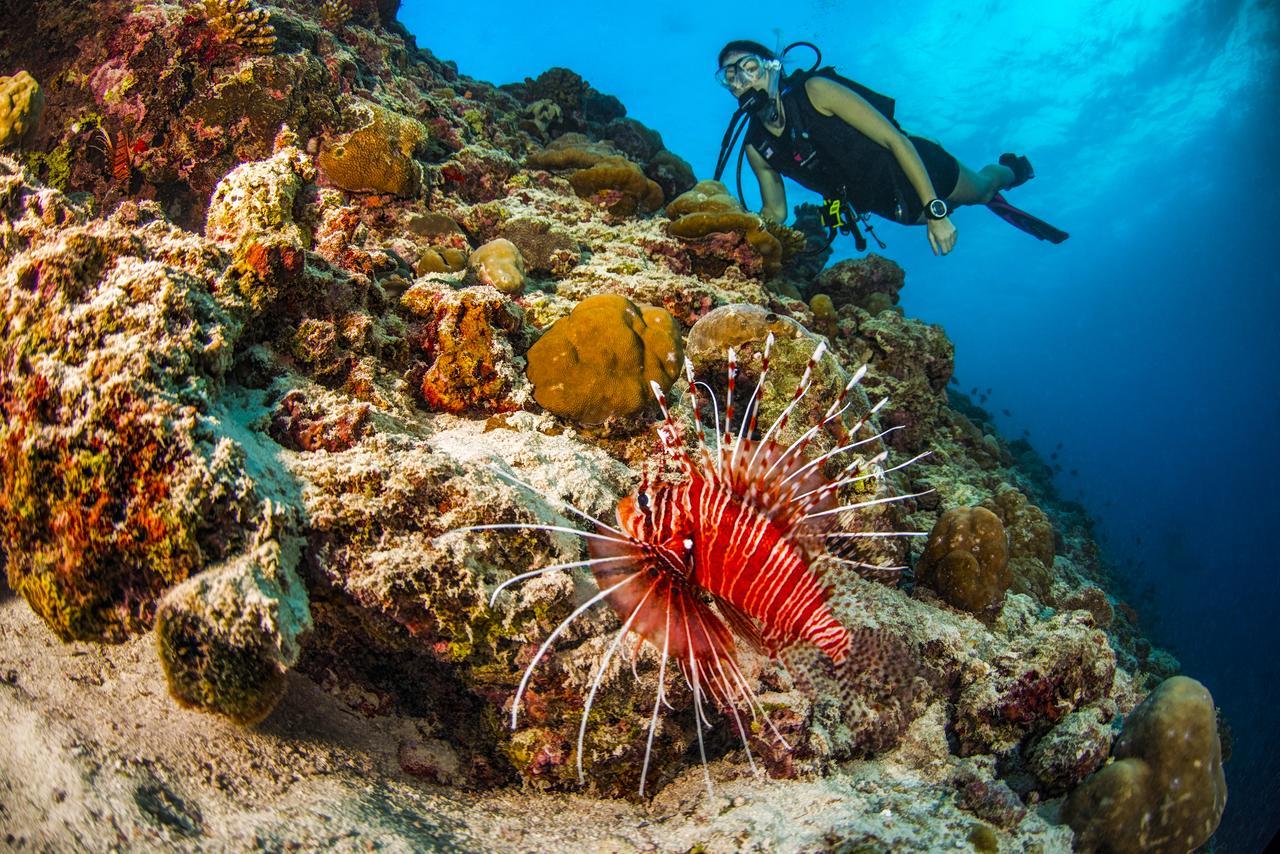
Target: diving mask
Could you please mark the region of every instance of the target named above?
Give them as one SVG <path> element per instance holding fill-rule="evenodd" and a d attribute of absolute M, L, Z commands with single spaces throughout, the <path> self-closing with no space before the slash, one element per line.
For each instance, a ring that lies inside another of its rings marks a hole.
<path fill-rule="evenodd" d="M 747 86 L 760 80 L 769 68 L 769 62 L 754 54 L 745 54 L 732 63 L 720 67 L 716 73 L 716 79 L 722 86 L 731 89 Z"/>

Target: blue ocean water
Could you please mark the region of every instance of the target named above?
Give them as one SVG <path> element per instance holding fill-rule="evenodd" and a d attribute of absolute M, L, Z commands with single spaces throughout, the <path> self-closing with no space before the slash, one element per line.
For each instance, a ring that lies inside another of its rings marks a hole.
<path fill-rule="evenodd" d="M 551 66 L 568 66 L 663 135 L 666 145 L 710 178 L 725 124 L 736 103 L 713 80 L 716 52 L 729 39 L 750 38 L 770 45 L 813 40 L 842 72 L 898 99 L 898 118 L 912 133 L 935 138 L 974 169 L 1011 150 L 1029 154 L 1039 177 L 1009 194 L 1012 202 L 1073 233 L 1061 247 L 1037 242 L 979 208 L 957 212 L 958 247 L 948 258 L 932 257 L 923 231 L 883 223 L 877 230 L 907 274 L 906 313 L 944 326 L 956 346 L 960 387 L 993 389 L 987 404 L 1010 439 L 1026 432 L 1045 457 L 1062 442 L 1057 489 L 1085 504 L 1097 521 L 1109 562 L 1157 641 L 1174 652 L 1186 673 L 1207 684 L 1233 733 L 1228 807 L 1216 840 L 1221 851 L 1260 851 L 1280 825 L 1280 545 L 1273 533 L 1280 520 L 1280 166 L 1280 5 L 1272 0 L 1125 0 L 850 3 L 828 1 L 612 4 L 488 4 L 484 21 L 408 0 L 399 17 L 423 45 L 473 77 L 501 84 L 535 76 Z M 788 184 L 790 205 L 812 198 Z M 748 172 L 743 181 L 752 203 L 755 183 Z M 855 254 L 845 237 L 836 258 Z"/>

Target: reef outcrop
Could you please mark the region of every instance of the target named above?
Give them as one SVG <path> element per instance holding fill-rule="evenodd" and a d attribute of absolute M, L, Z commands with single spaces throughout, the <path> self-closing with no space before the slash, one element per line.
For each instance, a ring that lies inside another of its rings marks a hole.
<path fill-rule="evenodd" d="M 190 847 L 661 848 L 1066 850 L 1123 834 L 1117 810 L 1159 810 L 1182 766 L 1142 733 L 1171 714 L 1198 739 L 1193 761 L 1217 762 L 1204 728 L 1213 703 L 1178 681 L 1145 698 L 1173 665 L 1141 635 L 1131 608 L 1117 600 L 1085 512 L 1057 497 L 1032 446 L 1003 439 L 986 411 L 950 386 L 955 352 L 943 329 L 909 317 L 896 302 L 906 274 L 877 256 L 828 268 L 799 253 L 808 232 L 764 223 L 694 171 L 614 99 L 563 67 L 503 88 L 469 77 L 423 48 L 396 22 L 394 0 L 76 3 L 0 19 L 0 43 L 18 73 L 2 80 L 0 183 L 0 552 L 0 713 L 22 749 L 0 748 L 0 830 L 37 848 L 86 847 L 109 821 L 122 847 Z M 741 433 L 771 337 L 769 378 L 756 397 L 759 437 L 786 412 L 777 441 L 802 441 L 838 485 L 831 500 L 856 506 L 859 537 L 831 547 L 823 578 L 835 614 L 874 649 L 854 686 L 796 679 L 772 656 L 741 644 L 742 683 L 762 704 L 695 711 L 696 689 L 652 647 L 619 640 L 623 620 L 601 607 L 579 532 L 597 533 L 641 480 L 680 477 L 656 431 L 655 383 L 673 408 L 665 437 L 695 434 L 684 357 L 703 392 L 703 426 L 731 400 Z M 1168 832 L 1203 841 L 1221 809 L 1220 773 Z M 1065 802 L 1066 824 L 1036 805 Z M 730 347 L 738 369 L 731 395 L 726 375 Z M 1109 766 L 1110 731 L 1126 726 Z"/>

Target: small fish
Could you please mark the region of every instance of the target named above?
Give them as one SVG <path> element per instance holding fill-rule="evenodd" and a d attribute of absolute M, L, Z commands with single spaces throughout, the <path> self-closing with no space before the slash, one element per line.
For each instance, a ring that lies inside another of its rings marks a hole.
<path fill-rule="evenodd" d="M 1006 409 L 1002 409 L 1002 414 L 1007 417 L 1011 417 L 1012 413 L 1009 409 L 1005 408 Z"/>
<path fill-rule="evenodd" d="M 949 384 L 958 386 L 960 383 L 958 377 L 953 375 L 949 380 Z"/>
<path fill-rule="evenodd" d="M 970 391 L 970 395 L 972 396 L 976 396 L 977 395 L 979 391 L 977 387 L 973 387 Z"/>
<path fill-rule="evenodd" d="M 988 396 L 994 393 L 992 388 L 989 388 L 985 391 Z"/>
<path fill-rule="evenodd" d="M 986 403 L 988 399 L 988 394 L 984 394 L 979 397 L 981 403 L 985 404 Z"/>
<path fill-rule="evenodd" d="M 1056 446 L 1056 450 L 1060 450 L 1064 447 L 1064 443 L 1061 441 L 1059 441 Z"/>
<path fill-rule="evenodd" d="M 1053 471 L 1056 473 L 1061 473 L 1063 467 L 1059 464 L 1055 464 L 1053 467 Z"/>
<path fill-rule="evenodd" d="M 1078 469 L 1074 468 L 1070 470 L 1070 474 L 1073 478 L 1079 475 Z"/>
<path fill-rule="evenodd" d="M 1055 461 L 1057 460 L 1059 455 L 1057 451 L 1055 451 L 1050 454 L 1050 459 Z"/>
<path fill-rule="evenodd" d="M 1029 438 L 1031 435 L 1031 431 L 1027 428 L 1023 428 L 1022 434 L 1024 438 L 1025 437 Z"/>
<path fill-rule="evenodd" d="M 757 442 L 752 439 L 774 336 L 767 336 L 760 375 L 735 437 L 732 431 L 736 355 L 729 349 L 728 390 L 723 423 L 717 419 L 712 447 L 698 415 L 698 387 L 691 362 L 684 363 L 697 432 L 691 445 L 669 411 L 665 395 L 656 383 L 650 385 L 664 415 L 658 436 L 685 475 L 679 482 L 652 482 L 645 476 L 636 492 L 618 502 L 616 526 L 595 518 L 563 501 L 563 506 L 594 525 L 594 531 L 532 524 L 481 525 L 458 530 L 535 529 L 576 533 L 586 539 L 590 559 L 527 571 L 500 584 L 493 597 L 510 584 L 550 571 L 579 566 L 590 567 L 600 591 L 553 630 L 527 665 L 512 704 L 511 727 L 516 728 L 521 702 L 534 670 L 569 623 L 601 600 L 610 603 L 623 623 L 594 675 L 580 721 L 577 756 L 579 781 L 585 783 L 582 762 L 586 725 L 601 679 L 624 637 L 635 634 L 660 652 L 659 678 L 640 780 L 643 797 L 658 715 L 666 701 L 663 678 L 669 660 L 679 666 L 693 694 L 697 735 L 708 791 L 711 787 L 703 740 L 706 701 L 731 713 L 754 771 L 747 735 L 737 709 L 742 706 L 761 716 L 785 745 L 737 662 L 737 642 L 784 661 L 800 683 L 823 670 L 813 662 L 824 657 L 835 672 L 834 692 L 866 687 L 870 678 L 895 698 L 914 689 L 919 666 L 903 642 L 879 630 L 846 627 L 836 618 L 824 572 L 843 565 L 871 578 L 893 577 L 907 567 L 863 563 L 847 556 L 847 543 L 858 538 L 924 537 L 924 532 L 846 531 L 841 526 L 860 508 L 910 499 L 922 493 L 840 503 L 835 496 L 841 486 L 880 479 L 928 455 L 924 453 L 884 471 L 879 468 L 888 451 L 849 463 L 830 481 L 822 474 L 821 463 L 872 440 L 853 441 L 809 460 L 804 456 L 814 438 L 853 405 L 849 395 L 866 373 L 866 366 L 857 371 L 819 422 L 785 448 L 778 440 L 796 404 L 810 389 L 813 370 L 825 351 L 825 341 L 817 346 L 787 408 Z M 883 398 L 847 434 L 853 437 L 888 401 Z"/>

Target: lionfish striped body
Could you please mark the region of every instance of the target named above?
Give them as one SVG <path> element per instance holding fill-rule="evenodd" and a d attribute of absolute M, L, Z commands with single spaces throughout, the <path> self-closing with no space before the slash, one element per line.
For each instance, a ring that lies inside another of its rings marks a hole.
<path fill-rule="evenodd" d="M 625 636 L 641 637 L 661 653 L 657 696 L 653 708 L 639 791 L 643 792 L 659 709 L 665 702 L 663 680 L 668 660 L 676 662 L 693 692 L 698 740 L 701 750 L 705 697 L 732 715 L 753 768 L 754 764 L 738 707 L 743 706 L 772 726 L 737 662 L 737 641 L 776 658 L 800 643 L 818 648 L 835 666 L 848 665 L 859 636 L 841 623 L 830 604 L 830 588 L 823 575 L 833 566 L 845 564 L 860 570 L 897 570 L 903 567 L 876 567 L 846 558 L 828 544 L 841 538 L 919 536 L 914 533 L 849 533 L 837 529 L 841 515 L 859 508 L 914 497 L 909 495 L 839 505 L 839 487 L 884 475 L 878 466 L 887 454 L 854 461 L 829 480 L 821 465 L 838 454 L 880 439 L 884 432 L 807 460 L 803 454 L 821 429 L 842 418 L 850 392 L 866 373 L 859 369 L 821 419 L 785 449 L 777 441 L 794 409 L 810 388 L 813 370 L 825 351 L 823 343 L 814 351 L 788 406 L 758 443 L 754 443 L 759 396 L 768 370 L 772 335 L 766 340 L 759 380 L 745 409 L 737 437 L 732 435 L 736 359 L 730 349 L 728 393 L 722 425 L 716 416 L 715 450 L 709 447 L 698 413 L 698 386 L 690 362 L 685 363 L 697 434 L 692 451 L 656 383 L 652 388 L 665 416 L 658 433 L 685 473 L 680 483 L 654 483 L 645 478 L 636 492 L 619 502 L 615 527 L 566 504 L 567 510 L 595 524 L 594 533 L 556 526 L 492 525 L 477 528 L 538 528 L 578 533 L 588 541 L 589 560 L 541 568 L 512 578 L 497 588 L 552 570 L 589 565 L 601 590 L 552 632 L 527 667 L 512 708 L 512 727 L 516 726 L 520 700 L 535 667 L 567 624 L 600 600 L 608 601 L 624 623 L 596 671 L 579 728 L 578 771 L 582 780 L 582 749 L 587 719 L 604 671 Z M 848 432 L 854 436 L 886 401 L 882 400 Z"/>

